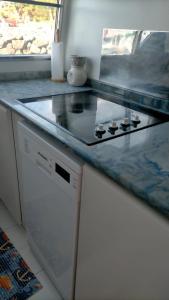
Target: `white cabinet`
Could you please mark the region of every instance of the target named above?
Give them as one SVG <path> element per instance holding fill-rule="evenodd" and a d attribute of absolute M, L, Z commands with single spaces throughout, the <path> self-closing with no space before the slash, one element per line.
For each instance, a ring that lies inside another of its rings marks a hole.
<path fill-rule="evenodd" d="M 132 195 L 118 185 L 90 167 L 85 165 L 83 177 L 83 185 L 80 224 L 77 267 L 76 282 L 76 300 L 160 300 L 169 300 L 169 261 L 168 257 L 169 253 L 169 223 Z"/>
<path fill-rule="evenodd" d="M 12 124 L 12 116 L 11 111 L 4 106 L 0 104 L 0 197 L 10 212 L 18 223 L 21 223 L 21 213 L 20 208 L 19 193 L 17 173 L 15 150 L 13 131 Z"/>

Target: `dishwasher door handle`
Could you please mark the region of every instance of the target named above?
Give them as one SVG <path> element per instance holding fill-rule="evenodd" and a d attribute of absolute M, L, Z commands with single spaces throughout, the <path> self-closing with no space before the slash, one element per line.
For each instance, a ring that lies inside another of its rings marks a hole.
<path fill-rule="evenodd" d="M 48 162 L 48 160 L 46 156 L 39 151 L 37 154 L 39 156 L 41 156 L 39 157 L 46 161 Z"/>

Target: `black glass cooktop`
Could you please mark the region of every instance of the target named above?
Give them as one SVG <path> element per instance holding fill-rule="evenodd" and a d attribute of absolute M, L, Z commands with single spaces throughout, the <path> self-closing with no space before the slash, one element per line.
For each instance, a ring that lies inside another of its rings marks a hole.
<path fill-rule="evenodd" d="M 155 117 L 146 113 L 140 112 L 123 105 L 105 99 L 97 93 L 93 91 L 88 91 L 86 92 L 82 92 L 34 98 L 24 99 L 19 100 L 22 104 L 32 111 L 55 125 L 60 127 L 76 138 L 88 145 L 92 145 L 136 131 L 149 127 L 162 122 L 160 118 Z"/>

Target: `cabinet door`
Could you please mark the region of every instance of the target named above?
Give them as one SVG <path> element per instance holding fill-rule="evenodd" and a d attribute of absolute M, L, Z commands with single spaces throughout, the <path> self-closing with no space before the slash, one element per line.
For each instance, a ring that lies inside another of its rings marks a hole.
<path fill-rule="evenodd" d="M 83 176 L 83 186 L 81 208 L 79 238 L 76 283 L 76 300 L 162 300 L 169 300 L 169 261 L 168 257 L 169 251 L 169 225 L 166 221 L 138 199 L 134 196 L 89 166 L 85 166 Z"/>
<path fill-rule="evenodd" d="M 17 222 L 21 223 L 20 203 L 19 199 L 19 195 L 17 175 L 16 161 L 15 152 L 14 139 L 13 135 L 12 122 L 11 111 L 4 106 L 0 105 L 0 197 Z"/>

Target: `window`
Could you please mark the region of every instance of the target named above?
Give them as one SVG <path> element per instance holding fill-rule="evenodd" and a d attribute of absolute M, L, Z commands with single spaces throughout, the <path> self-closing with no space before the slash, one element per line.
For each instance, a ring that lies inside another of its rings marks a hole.
<path fill-rule="evenodd" d="M 5 56 L 12 56 L 35 55 L 50 55 L 51 51 L 51 44 L 54 38 L 54 34 L 56 27 L 58 28 L 60 21 L 61 11 L 63 7 L 62 0 L 13 0 L 9 1 L 5 0 L 0 2 L 0 57 Z"/>
<path fill-rule="evenodd" d="M 128 55 L 132 53 L 133 49 L 133 45 L 136 37 L 137 31 L 135 30 L 115 29 L 108 28 L 103 30 L 103 38 L 102 51 L 102 55 Z"/>

